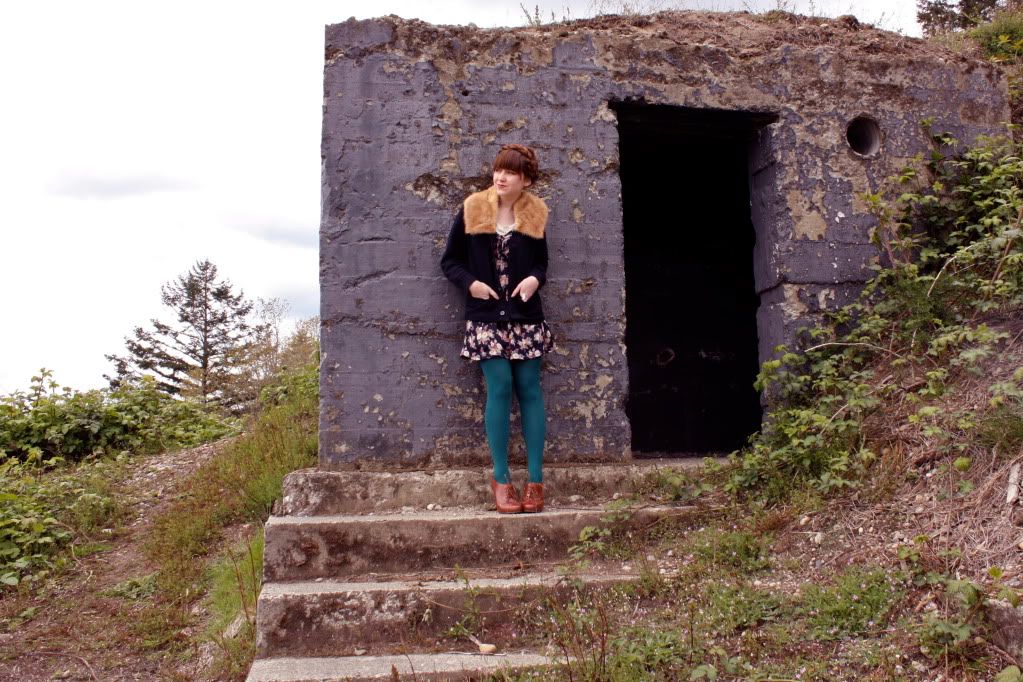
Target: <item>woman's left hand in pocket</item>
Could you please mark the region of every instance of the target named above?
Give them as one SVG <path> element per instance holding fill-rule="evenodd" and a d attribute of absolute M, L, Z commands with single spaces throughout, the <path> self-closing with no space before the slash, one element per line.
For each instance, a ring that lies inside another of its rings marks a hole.
<path fill-rule="evenodd" d="M 534 276 L 530 275 L 521 281 L 515 288 L 512 293 L 512 297 L 520 296 L 523 302 L 529 301 L 527 300 L 533 296 L 539 286 L 539 280 Z"/>

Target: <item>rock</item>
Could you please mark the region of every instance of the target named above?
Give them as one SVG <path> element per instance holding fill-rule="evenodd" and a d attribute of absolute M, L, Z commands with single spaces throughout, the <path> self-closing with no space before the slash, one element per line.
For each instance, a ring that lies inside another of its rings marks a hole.
<path fill-rule="evenodd" d="M 491 654 L 497 652 L 497 646 L 493 644 L 485 643 L 480 643 L 478 646 L 481 654 Z"/>
<path fill-rule="evenodd" d="M 1007 601 L 1000 599 L 988 599 L 984 604 L 984 608 L 987 612 L 987 618 L 991 625 L 991 642 L 1008 653 L 1019 661 L 1023 654 L 1023 606 L 1014 606 Z"/>
<path fill-rule="evenodd" d="M 812 535 L 811 539 L 814 544 L 820 545 L 823 543 L 825 536 L 823 532 L 817 532 Z"/>
<path fill-rule="evenodd" d="M 577 503 L 581 501 L 582 501 L 583 497 L 581 495 L 575 494 L 576 495 L 572 495 L 567 499 L 571 503 Z"/>
<path fill-rule="evenodd" d="M 246 619 L 244 614 L 239 614 L 225 629 L 222 636 L 226 639 L 232 639 L 237 637 L 245 623 Z"/>
<path fill-rule="evenodd" d="M 800 528 L 809 524 L 811 520 L 809 516 L 805 515 L 800 518 L 799 523 Z"/>

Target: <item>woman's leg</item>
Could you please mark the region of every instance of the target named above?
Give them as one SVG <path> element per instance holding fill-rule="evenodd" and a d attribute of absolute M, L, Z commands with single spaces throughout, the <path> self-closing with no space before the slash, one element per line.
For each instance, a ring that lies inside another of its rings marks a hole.
<path fill-rule="evenodd" d="M 479 361 L 486 381 L 487 396 L 484 417 L 485 427 L 494 467 L 494 479 L 500 484 L 510 483 L 510 474 L 508 464 L 508 450 L 512 389 L 512 372 L 509 360 L 502 358 L 493 358 Z"/>
<path fill-rule="evenodd" d="M 520 408 L 523 434 L 526 446 L 529 479 L 531 483 L 543 483 L 542 467 L 546 428 L 545 427 L 545 410 L 540 378 L 541 373 L 542 357 L 532 359 L 511 361 L 511 365 L 515 388 Z"/>

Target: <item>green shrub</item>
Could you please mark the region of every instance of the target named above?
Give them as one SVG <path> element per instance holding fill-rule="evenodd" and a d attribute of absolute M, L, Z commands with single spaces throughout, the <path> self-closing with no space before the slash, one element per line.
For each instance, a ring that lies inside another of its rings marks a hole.
<path fill-rule="evenodd" d="M 117 459 L 88 461 L 69 467 L 58 459 L 29 463 L 10 458 L 0 459 L 0 584 L 10 586 L 26 581 L 33 582 L 40 580 L 62 564 L 60 550 L 76 540 L 93 544 L 91 536 L 116 522 L 124 513 L 123 506 L 116 501 L 113 489 L 128 458 L 122 456 Z"/>
<path fill-rule="evenodd" d="M 982 47 L 987 56 L 998 60 L 1017 59 L 1023 55 L 1023 13 L 1016 11 L 1004 11 L 996 14 L 992 21 L 982 24 L 970 31 L 971 38 Z"/>
<path fill-rule="evenodd" d="M 62 388 L 52 378 L 52 373 L 45 369 L 32 379 L 32 385 L 28 393 L 19 391 L 0 398 L 0 454 L 27 461 L 58 457 L 70 461 L 119 452 L 150 453 L 177 447 L 189 447 L 226 435 L 237 428 L 236 422 L 216 415 L 197 403 L 177 399 L 159 390 L 151 379 L 113 389 L 101 389 L 79 392 L 66 387 Z"/>
<path fill-rule="evenodd" d="M 855 486 L 876 458 L 863 427 L 866 419 L 895 399 L 922 405 L 910 419 L 942 454 L 958 455 L 964 446 L 965 432 L 986 415 L 944 413 L 930 404 L 960 372 L 984 377 L 984 361 L 994 356 L 1009 336 L 988 322 L 1010 319 L 1023 308 L 1023 240 L 1020 217 L 1023 213 L 1023 163 L 1018 145 L 1009 138 L 984 138 L 958 156 L 946 156 L 944 150 L 958 146 L 950 136 L 933 134 L 935 149 L 923 173 L 908 168 L 895 179 L 897 199 L 887 200 L 879 193 L 865 197 L 878 222 L 873 238 L 888 263 L 867 285 L 858 301 L 831 314 L 830 325 L 807 332 L 809 348 L 799 353 L 777 348 L 779 356 L 763 364 L 756 386 L 773 400 L 762 431 L 752 437 L 748 448 L 731 456 L 726 491 L 776 502 L 809 485 L 823 494 Z M 1008 381 L 991 381 L 992 408 L 1021 396 L 1020 376 Z"/>

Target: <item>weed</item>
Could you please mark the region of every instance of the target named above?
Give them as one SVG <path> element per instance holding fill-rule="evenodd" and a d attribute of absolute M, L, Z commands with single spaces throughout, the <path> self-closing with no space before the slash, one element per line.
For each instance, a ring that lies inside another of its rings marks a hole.
<path fill-rule="evenodd" d="M 1015 400 L 1006 402 L 987 413 L 978 425 L 978 437 L 981 443 L 990 449 L 995 449 L 1002 454 L 1013 455 L 1023 449 L 1023 401 Z"/>
<path fill-rule="evenodd" d="M 703 599 L 702 610 L 705 621 L 705 626 L 712 634 L 725 635 L 775 621 L 785 612 L 783 601 L 773 594 L 747 586 L 733 586 L 714 583 L 703 588 Z"/>
<path fill-rule="evenodd" d="M 138 601 L 152 596 L 156 590 L 156 573 L 152 573 L 145 576 L 125 580 L 102 592 L 105 596 L 112 596 L 131 601 Z"/>
<path fill-rule="evenodd" d="M 466 596 L 466 609 L 458 621 L 447 630 L 445 636 L 454 639 L 467 639 L 472 640 L 477 637 L 482 637 L 485 633 L 485 620 L 479 603 L 480 589 L 472 584 L 467 575 L 460 567 L 456 566 L 455 571 L 458 580 L 463 583 L 463 590 Z"/>
<path fill-rule="evenodd" d="M 832 586 L 824 588 L 814 585 L 805 588 L 798 611 L 807 618 L 810 632 L 813 637 L 820 640 L 833 640 L 862 635 L 880 628 L 883 624 L 891 610 L 903 594 L 900 581 L 894 579 L 881 569 L 868 570 L 861 567 L 854 567 L 836 577 Z"/>
<path fill-rule="evenodd" d="M 207 601 L 212 618 L 206 634 L 213 639 L 222 634 L 224 630 L 241 616 L 247 623 L 254 624 L 256 602 L 261 586 L 261 576 L 264 541 L 262 529 L 253 537 L 241 542 L 239 546 L 227 549 L 223 555 L 211 564 L 208 575 L 209 590 Z"/>
<path fill-rule="evenodd" d="M 685 471 L 680 469 L 664 468 L 658 468 L 647 474 L 637 487 L 637 493 L 650 499 L 662 502 L 684 503 L 694 501 L 702 495 L 713 490 L 713 486 L 704 480 L 696 480 Z"/>
<path fill-rule="evenodd" d="M 743 531 L 724 531 L 714 528 L 709 528 L 695 534 L 691 540 L 691 547 L 696 556 L 711 565 L 731 568 L 743 571 L 757 571 L 769 567 L 768 550 L 771 540 L 770 535 L 757 535 Z"/>
<path fill-rule="evenodd" d="M 203 592 L 208 577 L 205 568 L 206 557 L 215 545 L 222 526 L 237 522 L 263 523 L 280 492 L 284 474 L 315 463 L 317 436 L 318 399 L 315 382 L 309 379 L 316 376 L 318 364 L 310 364 L 266 389 L 267 405 L 246 434 L 234 440 L 212 459 L 202 465 L 188 482 L 187 494 L 154 520 L 152 533 L 143 550 L 159 567 L 157 601 L 139 624 L 149 642 L 170 644 L 176 641 L 176 632 L 190 621 L 189 605 Z"/>
<path fill-rule="evenodd" d="M 625 526 L 632 513 L 629 509 L 630 500 L 618 500 L 609 504 L 600 519 L 600 525 L 581 528 L 578 541 L 569 548 L 569 557 L 579 565 L 585 564 L 589 559 L 596 556 L 621 558 L 628 554 L 625 538 Z"/>

